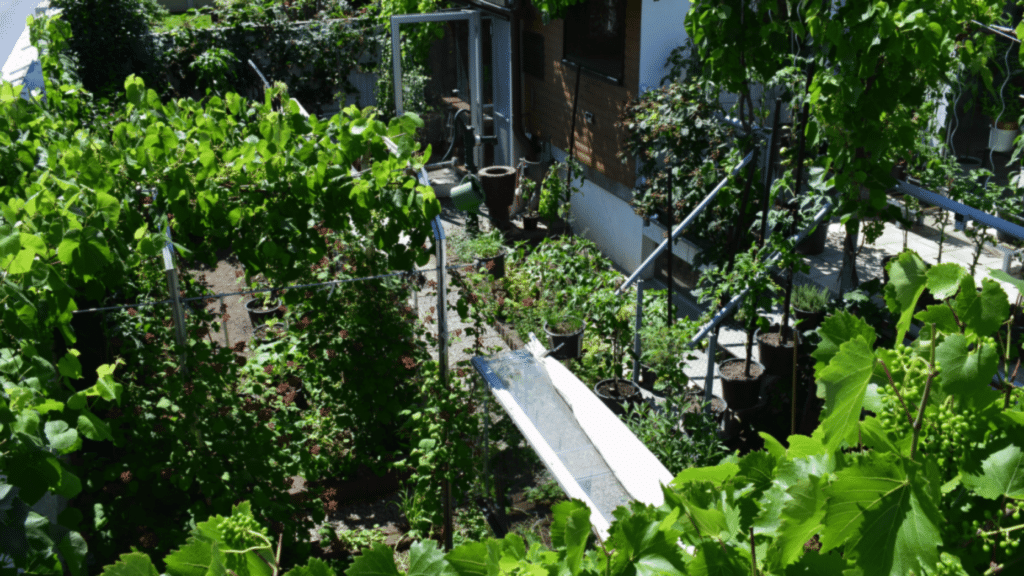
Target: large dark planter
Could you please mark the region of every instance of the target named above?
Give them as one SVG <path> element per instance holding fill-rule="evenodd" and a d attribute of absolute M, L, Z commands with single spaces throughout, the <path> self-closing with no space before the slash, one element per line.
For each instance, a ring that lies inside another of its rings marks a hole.
<path fill-rule="evenodd" d="M 642 401 L 643 397 L 638 386 L 626 379 L 613 378 L 600 381 L 593 387 L 594 394 L 616 415 L 621 416 L 626 413 L 627 406 L 638 406 Z"/>
<path fill-rule="evenodd" d="M 828 234 L 828 221 L 823 221 L 817 225 L 814 231 L 803 240 L 796 245 L 796 252 L 802 255 L 809 256 L 820 255 L 824 250 L 826 245 Z"/>
<path fill-rule="evenodd" d="M 793 317 L 802 322 L 798 325 L 801 333 L 816 330 L 824 320 L 826 312 L 824 310 L 816 312 L 810 312 L 793 307 Z"/>
<path fill-rule="evenodd" d="M 579 320 L 580 329 L 567 334 L 553 332 L 546 322 L 544 329 L 549 338 L 550 349 L 553 350 L 561 346 L 557 351 L 551 353 L 550 357 L 558 360 L 577 359 L 582 356 L 582 344 L 585 327 L 585 320 Z"/>
<path fill-rule="evenodd" d="M 687 410 L 685 410 L 682 416 L 684 428 L 689 434 L 690 430 L 686 429 L 685 422 L 687 414 L 693 414 L 703 411 L 704 395 L 702 390 L 697 391 L 688 392 L 685 397 L 685 401 L 690 404 Z M 711 414 L 714 418 L 716 423 L 721 424 L 728 406 L 726 401 L 722 398 L 717 396 L 712 396 L 711 407 Z"/>
<path fill-rule="evenodd" d="M 763 365 L 755 361 L 751 361 L 751 378 L 746 378 L 743 374 L 744 359 L 731 359 L 718 364 L 717 369 L 722 384 L 723 396 L 730 409 L 737 411 L 751 408 L 757 405 L 760 398 L 761 383 L 765 370 Z"/>
<path fill-rule="evenodd" d="M 533 213 L 535 214 L 528 214 L 523 216 L 523 230 L 536 230 L 540 219 L 540 215 Z"/>
<path fill-rule="evenodd" d="M 757 342 L 760 360 L 767 373 L 778 377 L 787 383 L 792 379 L 793 371 L 793 330 L 790 326 L 783 333 L 784 339 L 777 345 L 767 340 L 777 339 L 780 327 L 776 325 L 772 325 L 767 333 L 763 333 L 759 330 L 754 334 Z"/>
<path fill-rule="evenodd" d="M 511 226 L 509 211 L 514 199 L 516 179 L 516 171 L 514 167 L 508 166 L 491 166 L 480 169 L 477 174 L 484 192 L 486 205 L 492 220 L 500 230 L 508 230 Z"/>
<path fill-rule="evenodd" d="M 481 258 L 477 259 L 477 269 L 482 267 L 486 269 L 489 274 L 496 280 L 505 277 L 505 265 L 506 253 L 503 252 L 496 256 Z"/>
<path fill-rule="evenodd" d="M 284 314 L 283 307 L 275 302 L 269 307 L 264 308 L 259 305 L 263 300 L 254 298 L 245 302 L 245 308 L 248 314 L 251 323 L 254 328 L 264 324 L 272 317 L 283 318 Z"/>

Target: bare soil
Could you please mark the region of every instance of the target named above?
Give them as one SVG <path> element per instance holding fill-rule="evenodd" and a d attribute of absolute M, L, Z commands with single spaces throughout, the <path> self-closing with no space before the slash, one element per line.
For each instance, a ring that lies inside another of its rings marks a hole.
<path fill-rule="evenodd" d="M 750 371 L 751 377 L 744 376 L 744 362 L 732 362 L 721 367 L 720 370 L 722 376 L 731 380 L 740 380 L 753 381 L 760 377 L 763 370 L 758 364 L 751 363 Z"/>
<path fill-rule="evenodd" d="M 622 399 L 629 399 L 635 396 L 639 396 L 639 392 L 629 381 L 618 379 L 616 380 L 599 383 L 596 388 L 599 393 L 607 397 Z"/>

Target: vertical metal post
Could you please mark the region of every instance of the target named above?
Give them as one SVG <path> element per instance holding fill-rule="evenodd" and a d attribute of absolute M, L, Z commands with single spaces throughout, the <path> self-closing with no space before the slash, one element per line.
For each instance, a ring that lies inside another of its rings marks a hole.
<path fill-rule="evenodd" d="M 401 53 L 399 23 L 395 21 L 395 17 L 391 17 L 392 62 L 393 66 L 393 80 L 395 107 L 397 116 L 401 116 L 403 112 L 402 66 L 401 63 Z"/>
<path fill-rule="evenodd" d="M 476 136 L 483 136 L 482 61 L 482 28 L 480 11 L 476 10 L 471 14 L 468 21 L 469 39 L 469 62 L 471 123 Z M 474 145 L 472 150 L 474 162 L 478 167 L 484 166 L 483 147 Z"/>
<path fill-rule="evenodd" d="M 704 391 L 705 412 L 710 414 L 713 391 L 714 369 L 717 345 L 718 331 L 717 325 L 710 333 L 709 338 L 709 342 L 707 354 L 707 367 Z"/>
<path fill-rule="evenodd" d="M 448 379 L 447 320 L 446 316 L 445 255 L 445 236 L 439 215 L 431 221 L 436 244 L 438 283 L 437 305 L 439 373 L 439 377 L 442 387 L 446 387 Z M 442 482 L 442 497 L 445 549 L 449 551 L 453 548 L 452 534 L 453 526 L 450 485 L 446 477 Z"/>
<path fill-rule="evenodd" d="M 639 379 L 640 368 L 641 338 L 640 333 L 642 325 L 643 303 L 643 290 L 642 283 L 638 282 L 637 285 L 636 311 L 635 325 L 634 348 L 634 356 L 632 382 L 636 383 Z"/>
<path fill-rule="evenodd" d="M 185 349 L 187 343 L 185 325 L 184 313 L 180 297 L 180 289 L 173 255 L 169 225 L 166 229 L 167 243 L 163 250 L 163 255 L 169 290 L 172 302 L 172 316 L 175 326 L 176 341 L 181 350 L 180 366 L 182 374 L 187 373 L 187 353 Z"/>
<path fill-rule="evenodd" d="M 224 297 L 220 295 L 219 299 L 220 305 L 219 311 L 224 311 L 222 314 L 222 322 L 224 330 L 225 347 L 229 348 L 231 347 L 229 335 L 228 321 L 224 317 L 224 315 L 227 315 L 226 308 L 224 304 Z"/>
<path fill-rule="evenodd" d="M 667 308 L 668 312 L 667 325 L 671 328 L 674 320 L 672 310 L 673 278 L 672 262 L 674 255 L 674 239 L 670 236 L 673 229 L 673 199 L 672 195 L 673 181 L 673 174 L 670 166 L 668 177 L 668 190 L 667 195 L 668 203 L 667 220 L 668 218 L 667 226 L 669 234 L 667 257 Z"/>

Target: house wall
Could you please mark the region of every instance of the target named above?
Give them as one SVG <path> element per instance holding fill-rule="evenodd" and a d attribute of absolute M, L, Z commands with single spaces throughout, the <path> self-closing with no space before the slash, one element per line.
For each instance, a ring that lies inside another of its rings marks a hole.
<path fill-rule="evenodd" d="M 639 63 L 639 90 L 641 94 L 649 89 L 659 87 L 662 78 L 668 73 L 669 68 L 666 63 L 671 51 L 682 44 L 687 36 L 684 27 L 686 15 L 690 8 L 690 0 L 642 0 L 642 9 Z"/>
<path fill-rule="evenodd" d="M 639 84 L 641 17 L 641 5 L 645 0 L 627 0 L 625 46 L 624 80 L 621 86 L 583 72 L 580 80 L 579 99 L 575 130 L 575 154 L 578 160 L 623 186 L 632 187 L 635 181 L 635 168 L 632 159 L 625 165 L 618 157 L 626 131 L 617 124 L 629 101 L 636 97 Z M 544 38 L 544 80 L 528 74 L 523 74 L 524 122 L 526 130 L 544 140 L 550 139 L 552 147 L 568 151 L 569 139 L 576 74 L 576 69 L 561 62 L 563 54 L 563 20 L 554 20 L 544 26 L 539 11 L 531 7 L 533 17 L 524 21 L 524 29 L 542 34 Z M 591 125 L 583 119 L 588 112 L 593 114 L 594 121 Z"/>

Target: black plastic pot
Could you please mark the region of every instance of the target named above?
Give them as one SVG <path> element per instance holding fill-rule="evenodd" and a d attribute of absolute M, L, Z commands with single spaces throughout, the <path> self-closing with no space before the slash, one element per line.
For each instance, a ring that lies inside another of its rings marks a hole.
<path fill-rule="evenodd" d="M 828 222 L 823 220 L 810 235 L 796 245 L 796 252 L 802 255 L 809 256 L 819 255 L 824 251 L 828 235 Z"/>
<path fill-rule="evenodd" d="M 751 408 L 757 405 L 760 398 L 761 384 L 765 370 L 762 364 L 755 361 L 751 362 L 751 370 L 752 378 L 748 379 L 744 377 L 737 378 L 727 377 L 723 372 L 724 368 L 739 363 L 742 371 L 742 364 L 746 361 L 742 359 L 729 359 L 717 365 L 718 373 L 721 380 L 724 399 L 730 409 L 737 411 Z"/>
<path fill-rule="evenodd" d="M 612 378 L 600 381 L 594 385 L 593 390 L 594 394 L 616 415 L 621 416 L 626 413 L 627 406 L 637 406 L 642 402 L 643 398 L 639 386 L 625 379 Z M 622 386 L 626 386 L 632 389 L 634 393 L 630 395 L 626 396 L 607 394 L 598 391 L 600 386 L 617 382 Z"/>
<path fill-rule="evenodd" d="M 482 267 L 487 269 L 488 273 L 496 280 L 505 277 L 505 265 L 506 253 L 502 252 L 501 254 L 492 257 L 480 258 L 477 261 L 477 269 Z"/>
<path fill-rule="evenodd" d="M 801 333 L 818 329 L 824 320 L 826 312 L 824 310 L 816 312 L 810 312 L 793 307 L 793 317 L 800 321 L 799 328 Z"/>
<path fill-rule="evenodd" d="M 654 391 L 654 385 L 659 375 L 650 367 L 646 365 L 641 365 L 640 376 L 640 382 L 636 383 L 643 389 L 652 392 Z"/>
<path fill-rule="evenodd" d="M 897 258 L 897 255 L 888 255 L 883 257 L 881 261 L 882 265 L 883 277 L 883 286 L 889 284 L 889 275 L 887 269 L 889 263 Z"/>
<path fill-rule="evenodd" d="M 536 230 L 540 219 L 539 215 L 523 215 L 523 230 Z"/>
<path fill-rule="evenodd" d="M 550 357 L 558 360 L 577 359 L 582 356 L 582 344 L 585 327 L 585 320 L 580 320 L 580 327 L 577 331 L 567 334 L 553 333 L 549 328 L 548 324 L 545 323 L 544 329 L 549 338 L 550 349 L 558 349 L 550 354 Z"/>
<path fill-rule="evenodd" d="M 259 306 L 263 299 L 251 299 L 245 302 L 245 308 L 248 314 L 251 323 L 254 328 L 264 324 L 272 317 L 283 318 L 284 312 L 282 308 L 276 301 L 272 303 L 272 306 L 268 308 L 263 308 Z"/>
<path fill-rule="evenodd" d="M 704 395 L 703 391 L 696 391 L 686 395 L 685 400 L 691 403 L 691 407 L 682 414 L 682 421 L 685 432 L 690 435 L 690 431 L 686 428 L 685 423 L 687 415 L 693 413 L 703 410 Z M 712 396 L 711 407 L 711 414 L 714 418 L 717 424 L 721 424 L 728 406 L 725 400 L 718 396 Z"/>
<path fill-rule="evenodd" d="M 286 331 L 283 324 L 278 323 L 271 326 L 264 324 L 257 326 L 254 332 L 254 338 L 259 344 L 270 342 L 282 336 Z"/>
<path fill-rule="evenodd" d="M 755 333 L 761 364 L 764 366 L 766 373 L 777 376 L 785 382 L 790 382 L 793 372 L 793 331 L 791 327 L 784 331 L 783 345 L 775 345 L 765 342 L 762 337 L 768 337 L 779 332 L 780 326 L 772 325 L 767 333 L 763 333 L 759 330 Z M 784 342 L 789 339 L 788 345 Z"/>

